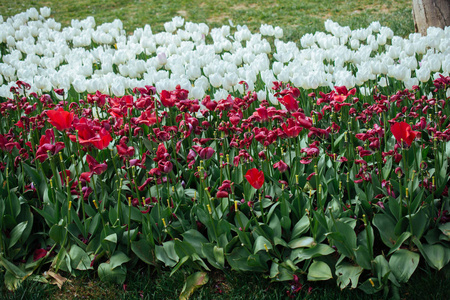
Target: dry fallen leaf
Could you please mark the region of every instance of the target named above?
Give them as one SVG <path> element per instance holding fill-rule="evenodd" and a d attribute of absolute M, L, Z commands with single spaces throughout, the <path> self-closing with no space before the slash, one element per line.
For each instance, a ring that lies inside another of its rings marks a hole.
<path fill-rule="evenodd" d="M 51 284 L 55 284 L 61 289 L 63 284 L 67 281 L 70 282 L 68 279 L 52 271 L 48 271 L 44 273 L 45 278 L 48 279 L 49 283 Z"/>

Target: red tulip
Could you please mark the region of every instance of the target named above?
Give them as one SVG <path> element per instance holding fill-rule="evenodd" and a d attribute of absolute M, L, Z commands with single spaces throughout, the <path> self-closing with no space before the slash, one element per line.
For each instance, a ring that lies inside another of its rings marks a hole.
<path fill-rule="evenodd" d="M 280 161 L 274 164 L 273 166 L 274 168 L 278 168 L 278 169 L 281 173 L 285 172 L 288 168 L 288 165 L 282 160 L 280 160 Z"/>
<path fill-rule="evenodd" d="M 99 175 L 106 171 L 107 169 L 107 164 L 105 163 L 99 163 L 95 158 L 88 154 L 87 153 L 86 160 L 87 162 L 90 170 L 91 172 L 96 174 Z"/>
<path fill-rule="evenodd" d="M 258 169 L 254 168 L 250 169 L 249 169 L 246 174 L 245 177 L 250 184 L 256 189 L 260 189 L 264 183 L 264 175 L 263 171 L 259 171 Z"/>
<path fill-rule="evenodd" d="M 416 131 L 412 131 L 411 127 L 408 123 L 404 122 L 397 122 L 391 126 L 391 131 L 398 143 L 405 142 L 409 147 L 418 135 L 420 136 L 420 132 Z"/>
<path fill-rule="evenodd" d="M 60 131 L 63 131 L 72 127 L 72 122 L 74 118 L 74 113 L 65 111 L 62 107 L 57 110 L 53 110 L 47 111 L 47 115 L 49 119 L 48 121 Z"/>
<path fill-rule="evenodd" d="M 284 105 L 288 111 L 297 111 L 299 107 L 298 105 L 298 101 L 290 94 L 288 94 L 283 97 L 278 99 L 280 103 Z"/>

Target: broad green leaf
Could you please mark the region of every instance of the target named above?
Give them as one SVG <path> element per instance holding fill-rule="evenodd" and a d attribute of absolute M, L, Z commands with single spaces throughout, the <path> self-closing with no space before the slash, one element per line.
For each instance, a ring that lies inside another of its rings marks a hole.
<path fill-rule="evenodd" d="M 428 226 L 430 218 L 427 215 L 424 209 L 421 209 L 416 213 L 412 215 L 411 214 L 412 229 L 411 229 L 414 236 L 415 236 L 419 239 L 420 239 Z"/>
<path fill-rule="evenodd" d="M 4 275 L 4 283 L 9 292 L 13 292 L 17 290 L 20 287 L 23 280 L 14 276 L 11 272 L 7 270 Z"/>
<path fill-rule="evenodd" d="M 54 240 L 56 244 L 62 244 L 65 235 L 67 231 L 66 230 L 62 225 L 54 224 L 50 229 L 49 234 L 50 238 Z"/>
<path fill-rule="evenodd" d="M 400 235 L 400 236 L 397 240 L 395 244 L 390 250 L 388 254 L 388 256 L 392 254 L 395 251 L 400 248 L 403 243 L 411 236 L 411 233 L 409 232 L 405 232 Z"/>
<path fill-rule="evenodd" d="M 310 222 L 308 216 L 305 214 L 296 224 L 293 229 L 292 232 L 291 240 L 292 240 L 300 236 L 304 233 L 310 228 Z"/>
<path fill-rule="evenodd" d="M 335 252 L 335 250 L 328 245 L 324 244 L 318 244 L 310 248 L 301 248 L 293 250 L 291 254 L 291 260 L 295 261 L 297 258 L 297 262 L 321 256 L 325 256 Z"/>
<path fill-rule="evenodd" d="M 450 239 L 450 222 L 448 222 L 443 224 L 438 227 L 441 232 L 448 238 L 446 239 Z"/>
<path fill-rule="evenodd" d="M 385 214 L 376 214 L 373 219 L 373 223 L 375 227 L 377 227 L 378 230 L 380 234 L 382 240 L 384 244 L 391 248 L 396 244 L 398 237 L 395 233 L 394 231 L 396 224 L 393 218 L 392 218 Z"/>
<path fill-rule="evenodd" d="M 381 285 L 380 284 L 377 278 L 372 277 L 368 279 L 358 287 L 367 294 L 372 295 L 370 294 L 374 294 L 380 291 L 381 290 L 383 286 Z"/>
<path fill-rule="evenodd" d="M 305 247 L 311 247 L 316 244 L 315 243 L 314 239 L 311 237 L 305 236 L 291 241 L 288 245 L 291 249 L 293 249 Z"/>
<path fill-rule="evenodd" d="M 11 235 L 10 243 L 8 247 L 8 249 L 12 248 L 19 240 L 22 236 L 22 234 L 26 228 L 28 222 L 26 221 L 24 221 L 15 226 L 11 232 L 10 237 Z"/>
<path fill-rule="evenodd" d="M 177 264 L 178 260 L 179 259 L 175 260 L 169 257 L 165 250 L 163 246 L 155 246 L 155 249 L 156 257 L 159 261 L 163 262 L 166 266 L 170 267 L 174 267 Z"/>
<path fill-rule="evenodd" d="M 309 268 L 307 277 L 308 281 L 314 281 L 327 280 L 332 278 L 332 275 L 330 267 L 324 262 L 320 261 L 313 261 L 313 262 Z"/>
<path fill-rule="evenodd" d="M 269 241 L 264 237 L 259 235 L 255 242 L 254 246 L 254 250 L 253 253 L 255 254 L 261 250 L 272 249 L 272 245 L 270 241 Z"/>
<path fill-rule="evenodd" d="M 183 242 L 190 244 L 190 245 L 196 249 L 201 249 L 203 243 L 204 244 L 209 243 L 209 241 L 198 231 L 194 229 L 190 229 L 182 234 L 183 238 Z"/>
<path fill-rule="evenodd" d="M 187 278 L 180 295 L 179 299 L 182 300 L 187 300 L 192 295 L 194 291 L 207 283 L 209 278 L 207 273 L 205 272 L 196 272 Z"/>
<path fill-rule="evenodd" d="M 113 270 L 119 266 L 120 266 L 125 263 L 126 263 L 131 260 L 127 255 L 120 251 L 116 251 L 112 257 L 110 259 L 110 265 L 112 270 Z"/>
<path fill-rule="evenodd" d="M 338 278 L 337 277 L 337 282 L 341 290 L 348 286 L 351 281 L 351 285 L 352 289 L 357 287 L 359 278 L 363 270 L 363 268 L 362 267 L 353 265 L 347 262 L 343 262 L 336 266 L 336 270 L 335 273 Z"/>
<path fill-rule="evenodd" d="M 450 259 L 450 249 L 440 244 L 436 244 L 432 245 L 423 245 L 423 254 L 429 265 L 435 269 L 440 270 L 449 263 Z"/>
<path fill-rule="evenodd" d="M 30 275 L 31 275 L 31 272 L 27 272 L 12 263 L 5 258 L 0 253 L 0 261 L 1 265 L 15 277 L 19 279 L 24 279 Z"/>
<path fill-rule="evenodd" d="M 336 230 L 328 235 L 332 240 L 334 244 L 341 253 L 348 257 L 354 259 L 355 255 L 354 251 L 356 250 L 356 234 L 350 225 L 347 224 L 340 221 L 336 221 L 334 227 L 332 227 Z"/>
<path fill-rule="evenodd" d="M 105 282 L 110 282 L 118 284 L 122 284 L 125 282 L 127 270 L 125 266 L 121 266 L 114 269 L 112 269 L 110 264 L 108 263 L 103 263 L 99 265 L 98 270 L 98 274 L 100 279 Z"/>
<path fill-rule="evenodd" d="M 407 282 L 412 274 L 413 274 L 418 265 L 420 259 L 420 255 L 405 249 L 401 249 L 393 253 L 389 261 L 389 266 L 395 276 L 399 282 Z"/>
<path fill-rule="evenodd" d="M 155 255 L 149 244 L 145 239 L 142 239 L 138 241 L 133 241 L 131 244 L 131 248 L 134 253 L 143 261 L 148 264 L 154 265 L 155 261 Z"/>
<path fill-rule="evenodd" d="M 93 267 L 91 267 L 91 260 L 88 255 L 83 249 L 76 245 L 72 245 L 69 251 L 69 255 L 71 259 L 71 263 L 72 269 L 84 270 L 93 269 Z"/>

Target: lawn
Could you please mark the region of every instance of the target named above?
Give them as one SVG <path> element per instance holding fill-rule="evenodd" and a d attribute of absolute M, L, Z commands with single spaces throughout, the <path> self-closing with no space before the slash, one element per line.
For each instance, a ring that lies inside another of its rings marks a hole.
<path fill-rule="evenodd" d="M 64 26 L 69 25 L 72 19 L 83 19 L 89 16 L 94 16 L 98 25 L 119 18 L 124 24 L 124 29 L 131 34 L 135 29 L 150 24 L 154 32 L 162 31 L 164 23 L 169 21 L 175 16 L 182 16 L 188 21 L 198 23 L 203 22 L 212 27 L 219 27 L 231 21 L 236 25 L 247 25 L 253 33 L 263 24 L 269 24 L 282 27 L 285 33 L 285 40 L 297 41 L 304 34 L 324 30 L 323 22 L 329 19 L 354 29 L 361 27 L 367 27 L 372 21 L 379 21 L 384 26 L 390 27 L 396 35 L 405 36 L 414 31 L 412 16 L 411 1 L 405 0 L 396 1 L 392 0 L 382 1 L 369 0 L 359 1 L 315 1 L 309 0 L 297 1 L 293 0 L 279 1 L 202 1 L 198 0 L 190 1 L 129 1 L 125 0 L 111 1 L 100 0 L 62 1 L 1 1 L 0 6 L 0 13 L 3 17 L 12 16 L 29 8 L 47 6 L 52 8 L 52 17 Z"/>

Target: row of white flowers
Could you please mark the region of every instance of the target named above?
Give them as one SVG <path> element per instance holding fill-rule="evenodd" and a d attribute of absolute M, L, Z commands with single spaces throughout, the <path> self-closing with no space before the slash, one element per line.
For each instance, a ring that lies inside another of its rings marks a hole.
<path fill-rule="evenodd" d="M 164 24 L 165 32 L 153 33 L 149 25 L 136 29 L 132 35 L 127 35 L 120 20 L 96 26 L 93 16 L 82 20 L 72 20 L 71 26 L 62 28 L 61 24 L 50 18 L 51 8 L 43 7 L 39 12 L 33 8 L 5 20 L 0 16 L 0 47 L 4 48 L 0 57 L 0 97 L 11 97 L 10 88 L 18 79 L 30 83 L 34 92 L 47 92 L 54 88 L 69 89 L 71 85 L 78 93 L 99 91 L 120 96 L 124 95 L 126 89 L 146 85 L 154 85 L 158 91 L 174 89 L 177 84 L 189 91 L 192 98 L 202 98 L 212 87 L 218 100 L 233 90 L 243 91 L 243 86 L 238 84 L 242 80 L 248 83 L 250 89 L 258 88 L 261 97 L 269 96 L 271 101 L 276 101 L 270 93 L 273 81 L 291 82 L 298 87 L 314 89 L 320 86 L 360 86 L 370 80 L 385 87 L 391 77 L 400 80 L 408 88 L 442 74 L 448 77 L 450 70 L 450 26 L 444 29 L 430 28 L 426 37 L 414 33 L 405 38 L 395 36 L 391 29 L 374 22 L 367 28 L 352 30 L 330 20 L 325 21 L 325 32 L 304 35 L 300 40 L 301 48 L 296 43 L 282 41 L 283 32 L 281 28 L 261 24 L 260 33 L 253 33 L 245 26 L 228 25 L 211 29 L 204 23 L 199 24 L 187 22 L 181 17 L 174 17 L 172 21 Z M 254 86 L 261 79 L 264 85 Z"/>

